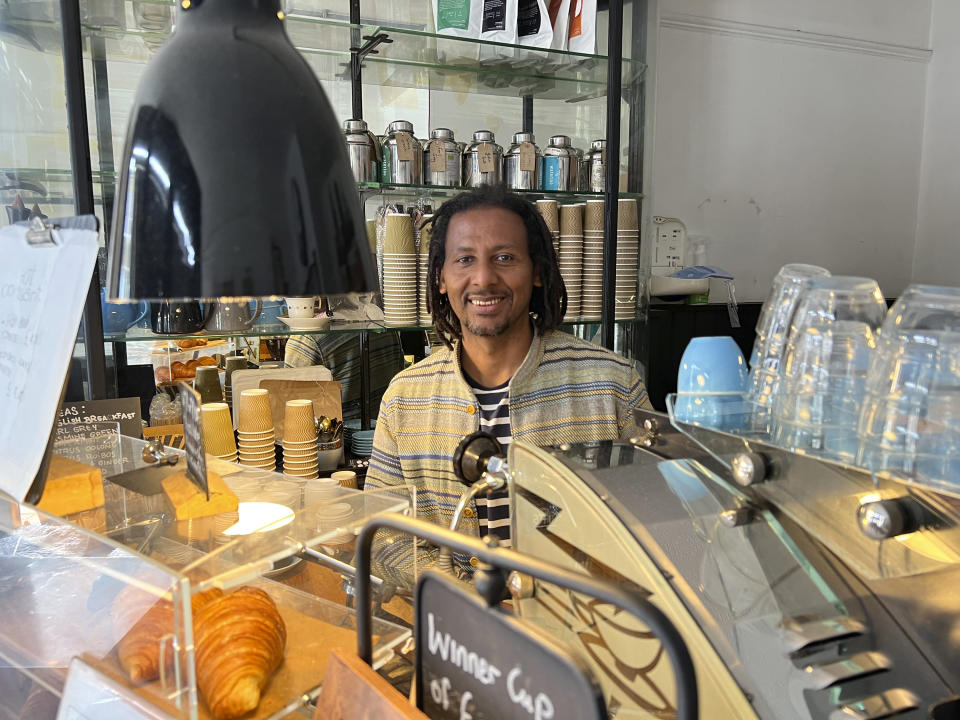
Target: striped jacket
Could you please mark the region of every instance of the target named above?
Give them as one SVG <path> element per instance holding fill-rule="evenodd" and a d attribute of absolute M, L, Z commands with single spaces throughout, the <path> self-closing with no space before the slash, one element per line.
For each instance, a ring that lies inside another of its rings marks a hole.
<path fill-rule="evenodd" d="M 439 349 L 422 361 L 396 375 L 383 397 L 365 486 L 366 490 L 411 485 L 416 488 L 417 517 L 448 527 L 464 487 L 453 474 L 452 455 L 463 437 L 479 429 L 479 405 L 460 368 L 458 343 L 453 350 Z M 528 354 L 507 387 L 512 438 L 538 446 L 616 439 L 633 431 L 632 409 L 637 406 L 649 406 L 645 386 L 629 361 L 609 351 L 557 330 L 535 335 Z M 399 584 L 408 584 L 413 561 L 410 541 L 376 544 L 377 569 Z M 460 530 L 477 536 L 476 512 L 462 521 Z M 429 556 L 419 558 L 421 563 L 433 559 Z"/>

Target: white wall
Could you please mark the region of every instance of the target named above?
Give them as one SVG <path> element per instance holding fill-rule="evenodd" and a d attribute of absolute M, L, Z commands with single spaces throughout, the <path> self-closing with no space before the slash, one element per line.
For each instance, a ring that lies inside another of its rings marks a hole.
<path fill-rule="evenodd" d="M 960 266 L 960 142 L 957 137 L 960 126 L 960 93 L 956 80 L 960 72 L 960 5 L 954 0 L 934 0 L 932 30 L 933 58 L 930 65 L 927 89 L 926 122 L 923 147 L 916 249 L 912 281 L 956 286 L 960 284 L 958 273 Z"/>
<path fill-rule="evenodd" d="M 922 146 L 930 2 L 903 3 L 890 0 L 848 0 L 840 2 L 661 0 L 653 181 L 651 189 L 652 213 L 682 218 L 691 234 L 710 237 L 709 262 L 734 272 L 739 300 L 762 300 L 777 269 L 786 262 L 815 262 L 836 273 L 874 276 L 886 295 L 897 295 L 911 279 Z"/>

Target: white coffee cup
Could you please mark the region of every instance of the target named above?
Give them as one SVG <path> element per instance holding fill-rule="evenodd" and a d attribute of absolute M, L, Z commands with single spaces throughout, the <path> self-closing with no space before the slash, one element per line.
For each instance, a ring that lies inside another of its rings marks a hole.
<path fill-rule="evenodd" d="M 308 297 L 286 297 L 285 302 L 287 306 L 288 314 L 288 318 L 310 318 L 314 317 L 315 313 L 316 296 Z"/>

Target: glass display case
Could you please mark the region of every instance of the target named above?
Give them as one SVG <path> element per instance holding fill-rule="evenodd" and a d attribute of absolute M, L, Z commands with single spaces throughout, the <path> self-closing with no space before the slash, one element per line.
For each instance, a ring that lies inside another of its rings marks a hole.
<path fill-rule="evenodd" d="M 710 453 L 670 426 L 666 416 L 638 410 L 642 431 L 633 443 L 607 442 L 540 450 L 518 442 L 510 446 L 511 534 L 516 550 L 633 587 L 665 611 L 688 643 L 696 665 L 701 706 L 717 717 L 805 718 L 926 718 L 930 709 L 950 702 L 960 684 L 952 658 L 956 656 L 954 584 L 960 576 L 960 543 L 956 536 L 958 509 L 949 498 L 874 481 L 866 472 L 779 451 L 721 436 Z M 582 651 L 603 686 L 608 706 L 617 708 L 617 718 L 668 717 L 674 708 L 673 679 L 661 647 L 641 625 L 625 620 L 607 607 L 540 582 L 518 595 L 519 613 Z M 881 539 L 857 510 L 880 499 L 896 500 L 917 509 L 919 522 Z M 763 453 L 771 470 L 752 485 L 741 486 L 727 461 L 733 452 Z"/>
<path fill-rule="evenodd" d="M 397 118 L 410 119 L 419 138 L 439 126 L 452 128 L 463 141 L 481 127 L 495 131 L 504 146 L 519 129 L 532 129 L 541 148 L 553 134 L 569 134 L 578 148 L 588 149 L 592 140 L 606 136 L 612 114 L 619 118 L 620 193 L 640 200 L 650 164 L 642 149 L 650 129 L 653 94 L 648 63 L 655 53 L 653 28 L 657 10 L 655 2 L 626 2 L 619 17 L 624 40 L 618 83 L 608 78 L 607 43 L 608 10 L 598 13 L 596 54 L 589 54 L 492 43 L 435 34 L 430 2 L 344 2 L 340 0 L 288 0 L 284 5 L 286 32 L 318 77 L 340 120 L 362 116 L 375 133 Z M 52 217 L 73 214 L 75 189 L 63 89 L 65 80 L 59 4 L 45 0 L 20 0 L 4 5 L 0 28 L 4 62 L 0 67 L 0 95 L 14 101 L 3 103 L 4 139 L 0 146 L 0 199 L 8 210 L 0 223 L 21 219 L 20 203 Z M 177 5 L 169 0 L 79 0 L 79 25 L 95 214 L 103 220 L 103 237 L 109 236 L 116 181 L 115 159 L 121 155 L 127 118 L 142 70 L 174 27 Z M 136 344 L 164 339 L 142 322 L 124 322 L 119 326 L 107 324 L 108 395 L 116 395 L 127 364 L 147 362 Z M 364 183 L 357 186 L 369 218 L 386 205 L 436 205 L 457 188 Z M 266 316 L 250 330 L 226 334 L 250 338 L 247 344 L 258 345 L 256 338 L 332 332 L 384 332 L 383 322 L 354 323 L 317 330 L 293 331 Z M 641 298 L 634 317 L 610 319 L 616 338 L 607 341 L 623 354 L 632 355 L 646 316 Z M 528 195 L 570 202 L 603 197 L 603 193 L 532 191 Z M 569 323 L 575 333 L 592 338 L 602 323 Z M 370 52 L 357 53 L 369 38 L 382 38 Z M 82 343 L 75 354 L 81 364 L 87 353 Z M 350 23 L 351 12 L 359 9 L 360 22 Z M 355 76 L 351 71 L 351 59 L 359 57 Z"/>
<path fill-rule="evenodd" d="M 266 593 L 276 606 L 287 635 L 282 662 L 265 689 L 253 717 L 284 717 L 304 708 L 321 683 L 327 658 L 334 647 L 352 651 L 356 644 L 354 611 L 343 604 L 289 584 L 286 580 L 306 556 L 349 571 L 355 531 L 373 514 L 408 511 L 410 499 L 396 494 L 319 487 L 317 483 L 209 459 L 208 470 L 219 475 L 238 499 L 237 510 L 179 521 L 166 493 L 147 495 L 111 481 L 127 482 L 121 474 L 146 466 L 143 440 L 104 434 L 94 438 L 72 438 L 57 444 L 56 454 L 101 468 L 105 505 L 61 518 L 8 501 L 0 501 L 0 587 L 7 620 L 0 629 L 0 708 L 10 717 L 53 718 L 72 662 L 111 681 L 121 694 L 178 718 L 210 717 L 199 673 L 194 621 L 205 603 L 254 587 Z M 403 626 L 378 618 L 375 668 L 388 661 L 410 634 Z M 23 714 L 46 693 L 54 714 Z M 147 670 L 143 656 L 152 652 L 154 666 Z"/>

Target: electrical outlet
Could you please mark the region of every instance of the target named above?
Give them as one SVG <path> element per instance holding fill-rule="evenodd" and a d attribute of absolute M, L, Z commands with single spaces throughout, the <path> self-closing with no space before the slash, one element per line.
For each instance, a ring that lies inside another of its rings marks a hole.
<path fill-rule="evenodd" d="M 655 235 L 653 246 L 652 263 L 652 268 L 680 268 L 684 266 L 687 248 L 687 231 L 682 221 L 678 219 L 659 216 L 654 216 L 652 220 L 654 225 Z"/>

